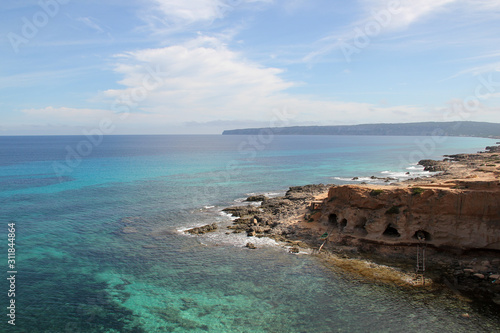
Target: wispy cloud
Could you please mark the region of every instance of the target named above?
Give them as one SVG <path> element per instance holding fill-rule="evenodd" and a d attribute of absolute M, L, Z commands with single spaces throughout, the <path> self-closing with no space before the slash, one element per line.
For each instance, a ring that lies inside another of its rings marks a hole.
<path fill-rule="evenodd" d="M 28 87 L 40 85 L 41 83 L 56 82 L 62 79 L 73 78 L 86 72 L 100 68 L 97 66 L 88 66 L 86 67 L 74 68 L 54 70 L 50 71 L 44 71 L 25 73 L 10 75 L 4 75 L 0 77 L 0 89 L 6 88 L 21 87 Z"/>
<path fill-rule="evenodd" d="M 496 72 L 500 72 L 500 62 L 492 62 L 494 63 L 483 64 L 485 65 L 471 67 L 461 71 L 441 81 L 444 81 L 455 78 L 465 75 L 470 75 L 477 76 L 482 74 Z"/>
<path fill-rule="evenodd" d="M 456 2 L 460 0 L 400 0 L 396 1 L 384 0 L 363 0 L 365 17 L 353 24 L 357 25 L 361 25 L 371 20 L 374 20 L 378 13 L 385 12 L 391 13 L 390 21 L 386 28 L 388 31 L 395 30 L 402 30 L 406 29 L 411 25 L 440 12 L 448 5 Z"/>
<path fill-rule="evenodd" d="M 241 6 L 255 4 L 271 3 L 275 0 L 192 0 L 188 1 L 184 0 L 147 0 L 153 5 L 143 12 L 143 18 L 154 32 L 177 31 L 180 29 L 184 29 L 188 26 L 198 24 L 211 24 L 216 20 L 224 18 L 230 12 Z"/>
<path fill-rule="evenodd" d="M 88 27 L 98 32 L 99 33 L 104 33 L 105 30 L 96 22 L 96 20 L 90 17 L 80 17 L 76 19 L 76 20 L 83 23 L 84 24 Z"/>
<path fill-rule="evenodd" d="M 211 21 L 223 17 L 224 13 L 229 7 L 220 0 L 194 0 L 190 1 L 174 0 L 152 0 L 156 8 L 162 14 L 166 21 L 173 21 L 173 23 L 192 24 L 190 23 L 201 21 Z"/>
<path fill-rule="evenodd" d="M 460 25 L 470 21 L 470 14 L 480 14 L 482 22 L 486 19 L 493 19 L 499 15 L 500 1 L 472 0 L 360 0 L 359 6 L 360 17 L 349 24 L 320 39 L 313 44 L 314 50 L 310 52 L 303 58 L 304 62 L 316 61 L 320 57 L 330 53 L 335 50 L 340 51 L 343 46 L 355 46 L 348 50 L 358 53 L 364 48 L 369 46 L 373 41 L 382 37 L 389 38 L 400 38 L 402 44 L 417 31 L 411 27 L 419 25 L 419 29 L 415 35 L 422 35 L 431 42 L 435 40 L 436 31 L 423 29 L 421 24 L 441 20 L 448 20 L 451 24 Z M 416 42 L 425 44 L 429 41 L 424 40 Z M 401 33 L 406 34 L 401 39 Z"/>

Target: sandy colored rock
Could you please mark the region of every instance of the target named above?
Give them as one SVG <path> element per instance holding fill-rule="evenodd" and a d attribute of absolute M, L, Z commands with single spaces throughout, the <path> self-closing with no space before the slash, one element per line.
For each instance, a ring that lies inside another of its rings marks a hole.
<path fill-rule="evenodd" d="M 437 184 L 425 187 L 391 186 L 381 187 L 353 185 L 338 186 L 330 188 L 327 199 L 322 211 L 321 222 L 332 225 L 333 231 L 350 237 L 377 241 L 390 244 L 418 243 L 419 234 L 427 243 L 438 247 L 468 249 L 478 248 L 500 250 L 500 182 L 460 182 L 461 188 L 447 184 Z"/>
<path fill-rule="evenodd" d="M 184 232 L 196 235 L 206 234 L 204 233 L 212 232 L 218 229 L 218 227 L 216 223 L 212 223 L 201 227 L 197 227 L 190 229 L 189 229 Z"/>

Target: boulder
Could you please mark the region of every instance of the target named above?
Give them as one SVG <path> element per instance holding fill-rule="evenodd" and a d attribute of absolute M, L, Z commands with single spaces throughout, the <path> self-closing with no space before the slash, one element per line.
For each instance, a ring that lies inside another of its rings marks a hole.
<path fill-rule="evenodd" d="M 248 215 L 254 215 L 259 213 L 261 211 L 257 208 L 252 206 L 233 206 L 235 207 L 230 207 L 223 209 L 223 211 L 236 217 L 240 217 Z"/>
<path fill-rule="evenodd" d="M 436 172 L 439 171 L 446 171 L 448 168 L 448 163 L 444 161 L 438 161 L 434 160 L 424 159 L 425 160 L 420 160 L 418 163 L 419 165 L 424 166 L 424 171 Z"/>
<path fill-rule="evenodd" d="M 201 227 L 197 227 L 190 229 L 186 230 L 187 233 L 198 235 L 203 234 L 214 231 L 218 229 L 218 227 L 216 223 L 212 223 L 212 224 L 205 225 Z"/>
<path fill-rule="evenodd" d="M 268 199 L 265 195 L 258 195 L 254 196 L 251 196 L 246 199 L 247 202 L 255 202 L 264 201 Z"/>
<path fill-rule="evenodd" d="M 250 249 L 256 249 L 256 247 L 254 243 L 248 242 L 247 244 L 246 242 L 246 247 Z"/>

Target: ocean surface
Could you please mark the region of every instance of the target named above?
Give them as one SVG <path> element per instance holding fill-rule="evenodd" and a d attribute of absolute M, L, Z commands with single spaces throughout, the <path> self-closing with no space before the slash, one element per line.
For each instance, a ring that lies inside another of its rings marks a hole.
<path fill-rule="evenodd" d="M 441 158 L 443 154 L 475 152 L 496 142 L 492 139 L 460 138 L 339 136 L 211 136 L 95 136 L 0 137 L 0 213 L 3 261 L 1 332 L 364 332 L 500 332 L 499 317 L 473 303 L 467 303 L 446 292 L 438 295 L 421 292 L 410 293 L 396 287 L 374 284 L 329 266 L 313 255 L 288 253 L 287 249 L 269 239 L 249 239 L 243 235 L 226 234 L 224 228 L 232 220 L 220 210 L 239 203 L 250 194 L 263 193 L 278 195 L 290 186 L 314 183 L 356 183 L 352 180 L 375 182 L 368 177 L 413 177 L 426 175 L 415 163 L 421 158 Z M 8 223 L 16 223 L 16 259 L 15 326 L 8 324 L 7 243 Z M 221 224 L 221 231 L 197 237 L 184 234 L 183 230 L 213 222 Z M 250 240 L 259 248 L 253 251 L 243 247 Z M 461 318 L 467 312 L 471 318 Z"/>

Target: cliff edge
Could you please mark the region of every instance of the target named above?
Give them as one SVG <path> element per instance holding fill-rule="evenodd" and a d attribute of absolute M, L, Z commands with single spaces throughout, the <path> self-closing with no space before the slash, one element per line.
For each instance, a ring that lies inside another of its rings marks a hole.
<path fill-rule="evenodd" d="M 462 181 L 422 187 L 411 186 L 403 187 L 399 186 L 375 187 L 355 185 L 336 186 L 331 187 L 321 210 L 320 222 L 331 227 L 330 232 L 336 234 L 353 244 L 365 241 L 389 245 L 405 245 L 416 244 L 423 240 L 429 245 L 444 249 L 458 249 L 462 250 L 481 249 L 500 250 L 500 183 L 496 181 Z"/>
<path fill-rule="evenodd" d="M 459 295 L 464 295 L 488 304 L 500 305 L 500 146 L 493 146 L 476 154 L 460 154 L 447 156 L 442 161 L 424 160 L 419 162 L 426 170 L 438 172 L 431 177 L 410 179 L 404 182 L 387 185 L 312 185 L 292 187 L 284 197 L 271 198 L 259 197 L 260 205 L 231 207 L 224 210 L 237 218 L 229 228 L 234 233 L 245 233 L 249 236 L 268 237 L 287 243 L 291 247 L 290 251 L 296 253 L 309 248 L 315 253 L 323 252 L 335 265 L 379 281 L 388 276 L 392 282 L 402 281 L 414 287 L 430 277 L 432 281 L 445 285 Z M 365 259 L 382 264 L 378 266 L 366 264 Z M 399 268 L 389 272 L 386 265 Z M 413 270 L 415 277 L 407 280 Z"/>

